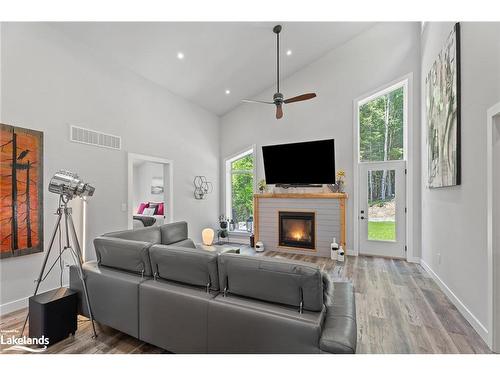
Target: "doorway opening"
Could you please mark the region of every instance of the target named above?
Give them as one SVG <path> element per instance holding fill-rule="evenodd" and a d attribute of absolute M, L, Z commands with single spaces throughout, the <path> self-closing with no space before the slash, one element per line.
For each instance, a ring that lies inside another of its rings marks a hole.
<path fill-rule="evenodd" d="M 173 221 L 173 161 L 152 156 L 128 153 L 128 229 L 134 229 L 165 224 Z"/>
<path fill-rule="evenodd" d="M 355 153 L 355 209 L 357 213 L 355 220 L 355 251 L 361 254 L 406 259 L 407 255 L 407 161 L 407 139 L 409 112 L 408 97 L 409 77 L 386 86 L 369 95 L 355 101 L 355 138 L 357 142 Z"/>

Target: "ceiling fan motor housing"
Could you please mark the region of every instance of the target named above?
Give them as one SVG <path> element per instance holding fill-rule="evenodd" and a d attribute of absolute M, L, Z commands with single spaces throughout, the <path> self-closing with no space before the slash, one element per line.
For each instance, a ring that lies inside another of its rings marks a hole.
<path fill-rule="evenodd" d="M 282 104 L 284 101 L 284 97 L 282 93 L 275 93 L 273 96 L 273 100 L 275 104 Z"/>

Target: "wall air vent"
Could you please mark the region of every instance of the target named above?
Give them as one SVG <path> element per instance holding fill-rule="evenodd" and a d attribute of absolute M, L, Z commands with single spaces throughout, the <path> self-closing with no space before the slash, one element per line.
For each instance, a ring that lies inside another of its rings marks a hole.
<path fill-rule="evenodd" d="M 71 125 L 70 128 L 70 137 L 71 141 L 100 147 L 109 148 L 117 150 L 121 150 L 121 138 L 122 137 L 104 133 L 97 131 Z"/>

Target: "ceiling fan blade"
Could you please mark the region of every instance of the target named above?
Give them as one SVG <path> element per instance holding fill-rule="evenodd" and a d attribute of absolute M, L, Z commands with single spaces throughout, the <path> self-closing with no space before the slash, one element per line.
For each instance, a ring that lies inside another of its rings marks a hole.
<path fill-rule="evenodd" d="M 276 107 L 276 119 L 281 119 L 283 117 L 283 113 L 282 106 L 281 104 L 277 104 Z"/>
<path fill-rule="evenodd" d="M 305 94 L 304 94 L 294 97 L 284 100 L 284 104 L 285 102 L 286 104 L 300 101 L 308 100 L 313 98 L 317 96 L 316 95 L 315 93 L 307 93 Z"/>
<path fill-rule="evenodd" d="M 257 103 L 270 104 L 274 104 L 276 103 L 272 102 L 256 100 L 243 99 L 242 102 L 249 103 Z"/>

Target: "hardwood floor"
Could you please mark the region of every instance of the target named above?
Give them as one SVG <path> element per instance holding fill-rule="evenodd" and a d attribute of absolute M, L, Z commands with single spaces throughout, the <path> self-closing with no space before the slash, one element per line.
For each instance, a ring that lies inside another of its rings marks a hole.
<path fill-rule="evenodd" d="M 355 286 L 358 333 L 357 353 L 490 353 L 487 346 L 421 266 L 400 260 L 361 256 L 357 257 L 347 257 L 345 263 L 338 263 L 327 258 L 271 252 L 266 252 L 261 255 L 279 258 L 288 258 L 315 263 L 331 275 L 334 280 L 351 280 Z M 96 340 L 91 339 L 91 324 L 85 317 L 79 317 L 78 330 L 76 335 L 49 347 L 46 353 L 166 353 L 163 350 L 108 327 L 101 325 L 97 325 L 99 335 Z M 20 330 L 25 316 L 25 309 L 3 316 L 0 321 L 0 331 L 7 332 L 13 330 Z M 3 344 L 1 349 L 7 348 Z"/>

